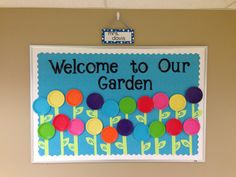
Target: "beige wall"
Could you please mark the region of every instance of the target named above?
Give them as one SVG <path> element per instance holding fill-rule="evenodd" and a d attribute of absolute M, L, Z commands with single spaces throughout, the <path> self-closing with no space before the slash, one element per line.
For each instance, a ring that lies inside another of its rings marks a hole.
<path fill-rule="evenodd" d="M 209 45 L 208 74 L 207 117 L 207 150 L 205 163 L 97 163 L 65 164 L 30 164 L 30 119 L 29 114 L 30 110 L 29 97 L 30 90 L 29 85 L 29 44 L 52 44 L 75 45 L 101 45 L 100 29 L 110 23 L 115 13 L 113 10 L 61 10 L 49 9 L 45 10 L 39 9 L 0 9 L 0 89 L 1 93 L 0 102 L 1 106 L 0 131 L 0 177 L 7 177 L 96 177 L 121 177 L 155 177 L 159 176 L 166 177 L 236 177 L 236 171 L 236 77 L 236 11 L 193 11 L 129 10 L 121 11 L 121 17 L 125 22 L 136 30 L 136 45 Z"/>

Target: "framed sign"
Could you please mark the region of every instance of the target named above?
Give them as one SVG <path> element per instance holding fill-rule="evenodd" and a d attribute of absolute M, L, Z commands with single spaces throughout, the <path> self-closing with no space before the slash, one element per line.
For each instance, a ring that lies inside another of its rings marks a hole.
<path fill-rule="evenodd" d="M 30 49 L 31 71 L 31 118 L 32 162 L 37 163 L 50 163 L 96 161 L 172 161 L 201 162 L 205 160 L 206 105 L 206 69 L 207 47 L 99 47 L 65 46 L 41 46 L 31 45 Z"/>

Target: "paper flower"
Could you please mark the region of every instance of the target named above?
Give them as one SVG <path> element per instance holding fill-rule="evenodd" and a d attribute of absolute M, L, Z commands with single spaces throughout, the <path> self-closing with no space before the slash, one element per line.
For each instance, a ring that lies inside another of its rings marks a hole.
<path fill-rule="evenodd" d="M 94 155 L 98 154 L 97 153 L 97 136 L 100 132 L 101 133 L 103 126 L 102 121 L 97 118 L 92 118 L 88 120 L 86 124 L 86 129 L 89 134 L 93 135 L 93 138 L 89 137 L 86 137 L 86 139 L 87 143 L 93 146 L 94 148 Z"/>
<path fill-rule="evenodd" d="M 180 134 L 182 130 L 182 125 L 181 121 L 175 118 L 168 120 L 166 124 L 166 130 L 172 137 L 172 154 L 175 155 L 177 151 L 180 147 L 181 146 L 180 142 L 176 142 L 176 136 Z"/>
<path fill-rule="evenodd" d="M 93 110 L 88 110 L 86 111 L 87 115 L 91 118 L 98 118 L 98 110 L 101 109 L 104 103 L 104 99 L 103 99 L 102 95 L 101 95 L 97 93 L 94 93 L 90 94 L 87 98 L 86 102 L 88 107 Z"/>
<path fill-rule="evenodd" d="M 129 96 L 122 98 L 119 103 L 119 107 L 121 112 L 125 114 L 125 118 L 127 121 L 123 120 L 125 119 L 120 120 L 117 126 L 118 133 L 122 135 L 122 142 L 116 142 L 115 145 L 118 149 L 123 149 L 123 154 L 127 154 L 127 140 L 126 136 L 133 132 L 133 125 L 131 121 L 128 121 L 128 115 L 132 113 L 136 110 L 136 104 L 135 100 L 131 97 L 127 97 Z"/>
<path fill-rule="evenodd" d="M 116 129 L 112 127 L 108 126 L 109 127 L 106 127 L 102 130 L 101 135 L 102 140 L 105 142 L 110 144 L 115 142 L 116 141 L 118 137 L 118 133 Z"/>
<path fill-rule="evenodd" d="M 153 106 L 153 102 L 152 98 L 151 98 L 147 96 L 143 96 L 139 98 L 137 102 L 137 106 L 138 110 L 144 113 L 148 113 L 152 111 L 154 104 Z"/>
<path fill-rule="evenodd" d="M 119 103 L 119 105 L 121 112 L 125 114 L 127 118 L 128 114 L 130 114 L 134 112 L 136 108 L 136 104 L 135 100 L 131 97 L 125 97 L 121 99 Z"/>
<path fill-rule="evenodd" d="M 184 96 L 180 94 L 176 94 L 172 96 L 171 95 L 170 102 L 171 103 L 169 103 L 172 110 L 176 111 L 180 111 L 184 109 L 186 105 L 186 100 Z"/>
<path fill-rule="evenodd" d="M 148 120 L 147 117 L 147 113 L 151 112 L 153 109 L 154 108 L 153 99 L 148 96 L 143 96 L 139 98 L 137 102 L 137 107 L 140 112 L 145 113 L 142 115 L 136 115 L 136 119 L 140 122 L 144 124 L 146 126 L 142 126 L 141 125 L 136 128 L 138 129 L 142 127 L 144 130 L 144 127 L 146 127 L 147 132 L 148 132 L 147 121 Z M 141 145 L 141 154 L 145 154 L 143 153 L 148 150 L 151 146 L 151 143 L 149 142 L 144 142 L 144 140 L 141 140 L 140 147 Z"/>
<path fill-rule="evenodd" d="M 124 119 L 122 119 L 122 121 L 121 119 L 117 125 L 117 130 L 120 135 L 124 136 L 128 136 L 133 132 L 134 126 L 133 128 L 133 124 L 130 120 Z"/>
<path fill-rule="evenodd" d="M 201 101 L 203 96 L 203 94 L 200 88 L 196 87 L 189 87 L 191 88 L 187 89 L 185 96 L 187 101 L 191 103 L 194 103 L 195 104 Z"/>
<path fill-rule="evenodd" d="M 161 93 L 156 93 L 153 98 L 154 107 L 157 109 L 158 109 L 159 113 L 159 121 L 162 121 L 162 119 L 165 119 L 169 117 L 170 116 L 170 112 L 161 112 L 166 108 L 167 108 L 169 104 L 169 99 L 167 95 L 166 94 L 159 92 Z"/>
<path fill-rule="evenodd" d="M 149 131 L 150 135 L 154 138 L 158 138 L 162 137 L 165 133 L 165 126 L 162 122 L 158 121 L 154 121 L 150 124 L 149 129 Z"/>
<path fill-rule="evenodd" d="M 168 120 L 166 124 L 166 131 L 172 136 L 176 136 L 180 134 L 182 130 L 182 124 L 180 120 L 174 118 L 169 120 Z"/>
<path fill-rule="evenodd" d="M 118 137 L 118 133 L 116 129 L 110 126 L 108 126 L 104 128 L 101 133 L 101 139 L 106 143 L 108 144 L 100 144 L 101 149 L 109 155 L 111 154 L 111 144 L 115 142 L 116 141 Z"/>
<path fill-rule="evenodd" d="M 55 115 L 59 114 L 59 107 L 61 107 L 64 103 L 65 99 L 63 93 L 61 91 L 57 90 L 54 90 L 50 92 L 47 97 L 48 104 L 54 108 Z"/>
<path fill-rule="evenodd" d="M 160 121 L 154 121 L 150 124 L 149 129 L 149 134 L 154 138 L 155 150 L 155 154 L 157 155 L 159 154 L 159 150 L 165 147 L 166 143 L 166 141 L 160 141 L 159 143 L 159 138 L 163 136 L 165 133 L 165 125 Z"/>
<path fill-rule="evenodd" d="M 101 136 L 102 140 L 108 144 L 100 144 L 101 149 L 109 155 L 111 154 L 111 143 L 114 143 L 118 137 L 118 133 L 116 129 L 112 127 L 112 126 L 120 121 L 121 117 L 122 116 L 117 116 L 118 112 L 119 114 L 119 106 L 116 101 L 112 100 L 107 100 L 103 105 L 101 110 L 102 114 L 108 117 L 109 117 L 110 126 L 107 127 L 102 130 Z"/>
<path fill-rule="evenodd" d="M 144 123 L 140 123 L 136 125 L 134 129 L 133 135 L 136 140 L 141 142 L 141 146 L 140 151 L 141 149 L 141 155 L 144 155 L 144 152 L 148 150 L 149 148 L 150 150 L 151 144 L 150 142 L 146 142 L 149 138 L 149 131 L 147 125 L 143 124 Z"/>
<path fill-rule="evenodd" d="M 132 133 L 134 129 L 133 125 L 131 121 L 127 119 L 122 119 L 118 122 L 117 126 L 117 130 L 120 135 L 122 135 L 122 142 L 116 142 L 115 145 L 118 149 L 123 149 L 123 154 L 128 154 L 127 147 L 127 140 L 126 136 L 128 136 Z"/>
<path fill-rule="evenodd" d="M 36 99 L 33 104 L 33 110 L 39 115 L 43 115 L 47 114 L 50 110 L 51 108 L 46 99 L 42 97 L 40 97 Z"/>
<path fill-rule="evenodd" d="M 136 119 L 140 122 L 145 123 L 143 124 L 147 124 L 147 113 L 151 112 L 153 108 L 153 102 L 152 98 L 151 98 L 147 96 L 143 96 L 139 98 L 137 102 L 137 106 L 138 110 L 142 112 L 143 113 L 145 114 L 143 115 L 136 115 Z"/>
<path fill-rule="evenodd" d="M 76 107 L 78 106 L 82 103 L 83 99 L 83 95 L 82 94 L 79 90 L 75 89 L 73 89 L 69 90 L 66 94 L 66 100 L 67 104 L 68 104 L 73 107 L 73 118 L 75 119 L 77 115 L 81 114 L 83 111 L 83 107 Z"/>
<path fill-rule="evenodd" d="M 189 139 L 188 140 L 186 139 L 182 139 L 181 142 L 185 147 L 189 148 L 189 154 L 192 155 L 192 145 L 193 143 L 192 136 L 198 134 L 198 133 L 200 129 L 200 125 L 199 121 L 193 118 L 190 118 L 186 120 L 183 125 L 184 132 L 189 135 Z"/>
<path fill-rule="evenodd" d="M 80 91 L 76 89 L 72 89 L 68 91 L 66 95 L 66 102 L 71 106 L 77 106 L 81 104 L 83 99 L 83 95 L 82 95 L 81 91 Z"/>
<path fill-rule="evenodd" d="M 38 130 L 38 134 L 40 138 L 44 139 L 44 141 L 39 141 L 38 144 L 41 149 L 45 149 L 44 150 L 46 157 L 49 153 L 49 140 L 54 137 L 55 133 L 55 129 L 51 124 L 47 122 L 48 123 L 44 123 L 39 126 Z"/>
<path fill-rule="evenodd" d="M 186 100 L 190 103 L 192 104 L 192 118 L 190 118 L 184 122 L 184 129 L 185 133 L 189 135 L 188 141 L 187 139 L 182 139 L 181 141 L 183 145 L 184 146 L 188 148 L 189 148 L 189 154 L 192 155 L 192 146 L 193 142 L 192 136 L 198 133 L 200 128 L 200 125 L 198 121 L 196 120 L 194 120 L 202 115 L 202 110 L 199 110 L 195 111 L 195 104 L 200 102 L 202 100 L 203 96 L 203 94 L 200 88 L 196 87 L 192 87 L 188 88 L 185 94 Z"/>
<path fill-rule="evenodd" d="M 84 130 L 84 124 L 82 120 L 78 119 L 73 119 L 72 121 L 71 119 L 68 129 L 69 133 L 73 135 L 74 142 L 73 143 L 69 143 L 68 146 L 69 149 L 74 152 L 74 155 L 78 155 L 78 136 L 82 134 Z"/>
<path fill-rule="evenodd" d="M 191 118 L 187 120 L 186 120 L 183 125 L 184 132 L 189 135 L 194 135 L 198 133 L 200 129 L 200 125 L 198 120 Z"/>
<path fill-rule="evenodd" d="M 71 119 L 68 129 L 69 133 L 73 135 L 77 136 L 82 134 L 84 130 L 84 124 L 82 120 L 78 119 L 73 119 L 72 121 Z"/>
<path fill-rule="evenodd" d="M 94 110 L 97 110 L 101 108 L 102 107 L 104 103 L 104 99 L 103 98 L 100 94 L 96 93 L 94 93 L 90 94 L 87 98 L 86 103 L 87 101 L 87 105 L 90 109 Z"/>
<path fill-rule="evenodd" d="M 165 130 L 162 128 L 165 128 L 164 124 L 162 124 L 162 120 L 165 119 L 167 119 L 170 115 L 172 113 L 168 112 L 163 112 L 163 110 L 167 108 L 169 105 L 169 99 L 167 95 L 161 92 L 157 93 L 153 96 L 154 107 L 158 110 L 159 114 L 158 119 L 160 121 L 155 121 L 150 125 L 154 125 L 149 127 L 153 127 L 153 130 L 156 130 L 153 133 L 158 131 L 156 127 L 160 127 L 162 131 L 163 130 Z M 154 137 L 155 153 L 157 156 L 159 153 L 159 149 L 163 148 L 166 144 L 166 141 L 163 141 L 159 142 L 159 138 L 158 136 L 156 137 L 152 136 Z"/>
<path fill-rule="evenodd" d="M 69 125 L 70 121 L 69 117 L 63 114 L 58 114 L 58 115 L 54 117 L 53 121 L 53 125 L 55 128 L 57 130 L 62 132 L 67 130 Z"/>
<path fill-rule="evenodd" d="M 177 119 L 185 116 L 186 114 L 186 110 L 183 109 L 186 107 L 186 100 L 184 96 L 180 94 L 176 94 L 172 96 L 171 97 L 169 103 L 171 109 L 175 111 L 176 113 L 175 118 L 177 118 Z"/>
<path fill-rule="evenodd" d="M 58 114 L 58 115 L 54 117 L 53 122 L 52 122 L 55 129 L 60 132 L 60 143 L 61 151 L 61 155 L 64 155 L 64 147 L 68 145 L 69 141 L 69 138 L 64 138 L 64 136 L 63 132 L 67 130 L 69 126 L 70 121 L 69 117 L 63 114 Z"/>
<path fill-rule="evenodd" d="M 156 93 L 153 98 L 154 107 L 159 110 L 162 110 L 168 107 L 169 103 L 169 99 L 167 95 L 163 93 Z"/>
<path fill-rule="evenodd" d="M 34 112 L 36 112 L 39 116 L 39 125 L 44 123 L 49 122 L 52 120 L 53 116 L 54 115 L 48 114 L 51 109 L 51 106 L 50 106 L 45 98 L 41 97 L 40 97 L 36 99 L 33 104 L 33 108 Z"/>
<path fill-rule="evenodd" d="M 83 96 L 80 90 L 74 89 L 70 89 L 66 94 L 66 100 L 67 104 L 68 104 L 73 107 L 73 119 L 70 123 L 69 129 L 68 129 L 71 134 L 74 135 L 73 140 L 74 138 L 73 143 L 69 143 L 68 146 L 70 150 L 74 152 L 74 155 L 78 155 L 78 135 L 83 132 L 84 126 L 83 122 L 80 120 L 76 120 L 77 115 L 81 114 L 83 111 L 83 107 L 76 107 L 78 106 L 82 103 L 83 99 Z"/>
<path fill-rule="evenodd" d="M 89 119 L 86 124 L 86 129 L 89 134 L 94 135 L 98 135 L 102 130 L 103 126 L 102 122 L 98 119 L 96 118 L 91 118 L 93 119 Z"/>
<path fill-rule="evenodd" d="M 116 116 L 119 112 L 119 105 L 113 100 L 109 100 L 105 102 L 102 107 L 101 111 L 103 115 L 110 117 L 112 117 Z"/>

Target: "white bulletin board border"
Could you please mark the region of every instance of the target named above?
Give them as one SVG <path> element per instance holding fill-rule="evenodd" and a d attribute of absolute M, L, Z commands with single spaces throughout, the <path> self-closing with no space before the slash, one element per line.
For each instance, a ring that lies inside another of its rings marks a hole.
<path fill-rule="evenodd" d="M 38 115 L 32 111 L 32 107 L 30 112 L 31 130 L 31 159 L 32 163 L 62 163 L 85 162 L 205 162 L 206 142 L 206 106 L 207 84 L 207 46 L 148 46 L 126 47 L 88 46 L 69 46 L 47 45 L 30 45 L 30 105 L 32 105 L 34 100 L 38 97 L 38 80 L 37 59 L 37 55 L 42 52 L 57 53 L 90 53 L 119 54 L 123 53 L 128 54 L 175 54 L 182 53 L 186 54 L 191 53 L 198 53 L 200 56 L 200 68 L 199 87 L 203 93 L 203 100 L 199 103 L 199 107 L 203 112 L 202 116 L 199 119 L 200 124 L 201 128 L 199 134 L 199 145 L 198 154 L 190 156 L 184 155 L 158 155 L 158 157 L 154 155 L 87 155 L 71 156 L 67 155 L 63 156 L 51 156 L 43 157 L 38 154 L 38 136 L 37 132 L 38 122 Z"/>

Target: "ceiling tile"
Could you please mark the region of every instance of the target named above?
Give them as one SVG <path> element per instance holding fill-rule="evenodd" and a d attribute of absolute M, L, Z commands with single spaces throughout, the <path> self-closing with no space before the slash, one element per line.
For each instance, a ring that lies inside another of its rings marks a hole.
<path fill-rule="evenodd" d="M 104 8 L 104 0 L 0 0 L 0 7 L 45 7 L 62 8 Z"/>

